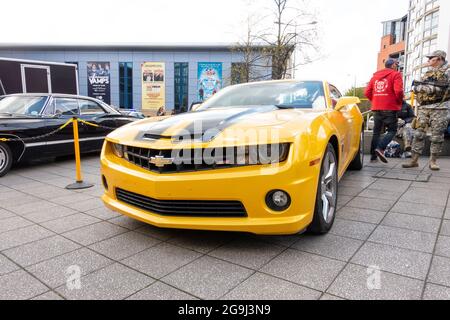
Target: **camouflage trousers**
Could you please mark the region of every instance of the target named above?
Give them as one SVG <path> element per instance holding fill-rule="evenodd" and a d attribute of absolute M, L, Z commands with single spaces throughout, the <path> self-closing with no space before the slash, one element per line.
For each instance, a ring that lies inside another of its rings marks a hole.
<path fill-rule="evenodd" d="M 433 109 L 419 108 L 418 117 L 418 127 L 416 130 L 412 147 L 412 149 L 415 153 L 422 154 L 424 150 L 425 144 L 425 139 L 427 135 L 427 130 L 430 130 L 431 134 L 431 141 L 430 154 L 440 154 L 443 149 L 444 137 L 444 133 L 447 127 L 447 121 L 448 110 L 444 109 Z"/>

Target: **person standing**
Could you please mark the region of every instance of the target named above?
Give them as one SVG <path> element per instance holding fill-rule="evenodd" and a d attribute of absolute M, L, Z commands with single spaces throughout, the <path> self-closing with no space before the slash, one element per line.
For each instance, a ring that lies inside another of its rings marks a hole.
<path fill-rule="evenodd" d="M 366 88 L 365 95 L 372 103 L 372 109 L 374 116 L 374 122 L 373 137 L 371 149 L 371 162 L 377 161 L 377 157 L 384 163 L 388 162 L 384 154 L 385 149 L 395 136 L 397 132 L 398 126 L 397 114 L 401 109 L 404 95 L 403 88 L 403 82 L 401 73 L 397 71 L 398 69 L 398 61 L 390 58 L 385 63 L 385 69 L 375 73 Z M 383 127 L 387 127 L 388 133 L 380 140 Z"/>
<path fill-rule="evenodd" d="M 421 81 L 413 85 L 419 106 L 417 126 L 412 149 L 413 153 L 411 162 L 404 164 L 402 168 L 415 168 L 419 166 L 418 161 L 424 150 L 426 137 L 428 127 L 431 131 L 430 159 L 429 166 L 431 170 L 436 171 L 440 170 L 437 160 L 439 155 L 442 151 L 443 147 L 445 131 L 447 127 L 447 117 L 450 106 L 450 94 L 448 85 L 450 85 L 450 67 L 446 59 L 446 52 L 438 50 L 426 57 L 429 59 L 428 64 L 430 70 L 426 72 Z"/>

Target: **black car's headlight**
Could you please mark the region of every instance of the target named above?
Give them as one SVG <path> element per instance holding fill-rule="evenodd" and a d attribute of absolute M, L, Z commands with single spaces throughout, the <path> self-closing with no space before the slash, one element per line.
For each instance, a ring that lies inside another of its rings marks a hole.
<path fill-rule="evenodd" d="M 124 146 L 120 144 L 112 143 L 111 142 L 111 147 L 113 152 L 117 157 L 122 158 L 124 157 Z"/>

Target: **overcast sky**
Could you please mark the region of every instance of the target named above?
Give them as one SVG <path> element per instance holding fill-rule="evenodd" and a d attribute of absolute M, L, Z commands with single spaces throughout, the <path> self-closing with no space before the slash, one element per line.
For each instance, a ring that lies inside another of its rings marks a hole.
<path fill-rule="evenodd" d="M 241 23 L 247 15 L 246 0 L 128 0 L 124 1 L 102 0 L 27 0 L 2 0 L 0 24 L 0 42 L 7 43 L 66 42 L 87 43 L 122 42 L 168 42 L 172 43 L 187 42 L 236 42 L 243 28 Z M 407 13 L 408 0 L 312 0 L 310 5 L 319 12 L 317 20 L 320 30 L 321 60 L 300 68 L 297 72 L 297 77 L 318 79 L 325 78 L 334 83 L 343 91 L 353 85 L 355 78 L 358 85 L 364 85 L 375 70 L 382 32 L 381 22 L 400 17 Z M 270 6 L 271 0 L 254 0 L 256 8 Z"/>

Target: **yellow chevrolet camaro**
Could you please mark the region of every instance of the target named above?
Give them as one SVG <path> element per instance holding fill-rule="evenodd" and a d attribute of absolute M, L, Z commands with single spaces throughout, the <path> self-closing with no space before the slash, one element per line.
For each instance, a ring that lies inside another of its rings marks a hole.
<path fill-rule="evenodd" d="M 102 198 L 107 207 L 120 213 L 158 227 L 168 228 L 246 232 L 268 235 L 281 235 L 294 234 L 306 229 L 315 234 L 327 233 L 332 227 L 335 217 L 338 194 L 338 182 L 348 168 L 359 170 L 363 167 L 363 118 L 357 105 L 359 99 L 355 97 L 343 97 L 335 87 L 324 81 L 306 81 L 288 80 L 251 83 L 227 87 L 209 99 L 195 111 L 171 117 L 145 119 L 125 126 L 111 133 L 106 139 L 101 156 L 102 179 L 106 191 Z"/>

